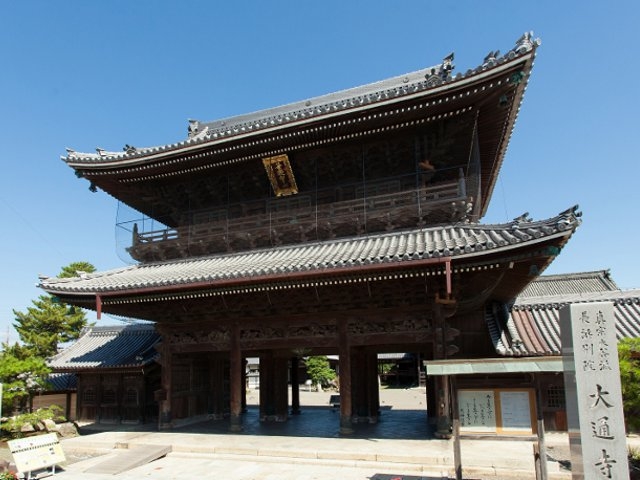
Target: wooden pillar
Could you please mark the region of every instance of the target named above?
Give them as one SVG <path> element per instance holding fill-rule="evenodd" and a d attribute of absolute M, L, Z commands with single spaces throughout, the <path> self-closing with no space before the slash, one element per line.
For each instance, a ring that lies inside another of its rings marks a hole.
<path fill-rule="evenodd" d="M 352 373 L 351 377 L 352 401 L 353 416 L 352 421 L 359 423 L 361 422 L 368 421 L 368 416 L 369 412 L 367 395 L 368 391 L 367 387 L 368 373 L 366 367 L 366 359 L 364 350 L 360 347 L 355 347 L 351 349 L 351 367 Z"/>
<path fill-rule="evenodd" d="M 171 409 L 172 389 L 172 385 L 173 353 L 168 345 L 162 345 L 160 349 L 161 377 L 161 390 L 157 394 L 156 398 L 158 399 L 160 412 L 159 413 L 159 429 L 168 429 L 172 427 L 172 413 Z"/>
<path fill-rule="evenodd" d="M 242 386 L 241 405 L 241 409 L 242 413 L 247 413 L 247 367 L 248 363 L 246 358 L 242 357 Z"/>
<path fill-rule="evenodd" d="M 230 431 L 237 432 L 242 430 L 241 418 L 242 410 L 242 397 L 243 387 L 242 389 L 243 370 L 242 353 L 240 349 L 239 334 L 239 325 L 234 325 L 231 331 L 230 348 Z"/>
<path fill-rule="evenodd" d="M 348 335 L 348 319 L 338 319 L 339 353 L 340 383 L 339 382 L 340 392 L 340 433 L 343 435 L 348 435 L 353 433 L 352 422 L 352 392 L 351 377 L 352 373 L 351 364 L 351 356 L 350 345 Z"/>
<path fill-rule="evenodd" d="M 537 434 L 538 440 L 537 445 L 536 472 L 538 473 L 537 478 L 539 480 L 547 480 L 548 476 L 547 461 L 544 422 L 544 417 L 542 395 L 542 388 L 540 380 L 540 374 L 534 374 L 535 378 L 536 396 L 535 400 L 537 416 Z"/>
<path fill-rule="evenodd" d="M 375 423 L 378 421 L 379 407 L 379 397 L 377 363 L 377 354 L 369 352 L 362 348 L 354 348 L 351 353 L 352 381 L 352 400 L 354 421 L 361 422 Z"/>
<path fill-rule="evenodd" d="M 76 418 L 71 418 L 71 401 L 72 395 L 71 397 L 71 392 L 66 392 L 65 397 L 66 401 L 65 402 L 65 417 L 70 420 L 74 421 L 78 419 Z M 76 416 L 77 418 L 77 409 L 76 411 Z"/>
<path fill-rule="evenodd" d="M 436 383 L 437 413 L 436 430 L 435 435 L 440 438 L 449 438 L 451 434 L 451 418 L 450 413 L 451 409 L 449 393 L 449 377 L 445 375 L 438 377 Z M 434 321 L 436 334 L 435 347 L 436 357 L 440 359 L 447 359 L 447 354 L 446 330 L 447 328 L 445 316 L 443 310 L 443 306 L 436 297 L 434 305 Z"/>
<path fill-rule="evenodd" d="M 368 414 L 370 423 L 377 423 L 380 412 L 379 390 L 378 375 L 378 368 L 377 353 L 373 352 L 374 353 L 367 353 L 366 359 L 367 367 L 368 393 L 367 395 L 369 412 Z"/>
<path fill-rule="evenodd" d="M 299 357 L 292 357 L 290 360 L 290 367 L 291 389 L 292 393 L 291 404 L 291 414 L 295 415 L 300 414 L 300 405 L 299 382 Z"/>
<path fill-rule="evenodd" d="M 436 426 L 438 406 L 437 395 L 438 388 L 437 377 L 427 375 L 426 382 L 426 403 L 427 407 L 428 423 L 432 426 Z"/>
<path fill-rule="evenodd" d="M 273 396 L 275 411 L 274 421 L 281 422 L 287 421 L 288 417 L 288 358 L 284 357 L 275 357 L 273 364 L 273 374 L 272 378 L 273 384 Z"/>
<path fill-rule="evenodd" d="M 260 361 L 259 376 L 260 380 L 259 397 L 259 415 L 260 421 L 266 421 L 273 418 L 275 414 L 275 406 L 273 390 L 273 376 L 274 360 L 271 352 L 270 352 L 260 355 Z"/>
<path fill-rule="evenodd" d="M 225 360 L 212 354 L 210 361 L 210 384 L 211 406 L 212 419 L 222 419 L 227 409 L 227 405 L 225 405 Z"/>

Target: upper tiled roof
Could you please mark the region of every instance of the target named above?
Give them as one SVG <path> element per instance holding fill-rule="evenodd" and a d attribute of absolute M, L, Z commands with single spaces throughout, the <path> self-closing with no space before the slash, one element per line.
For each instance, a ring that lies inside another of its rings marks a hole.
<path fill-rule="evenodd" d="M 272 131 L 289 125 L 305 123 L 318 118 L 333 116 L 341 112 L 368 108 L 387 103 L 391 103 L 427 91 L 438 92 L 449 87 L 464 86 L 465 82 L 476 79 L 487 71 L 496 70 L 531 53 L 541 42 L 528 31 L 516 43 L 514 47 L 503 55 L 492 51 L 477 68 L 470 69 L 463 73 L 451 75 L 453 54 L 445 58 L 441 64 L 374 83 L 252 113 L 209 122 L 189 121 L 189 138 L 184 141 L 168 145 L 146 148 L 135 148 L 127 145 L 122 151 L 107 151 L 100 148 L 96 149 L 97 153 L 81 153 L 67 148 L 68 155 L 62 159 L 72 165 L 108 164 L 115 161 L 132 160 L 192 147 L 197 147 L 212 142 L 223 141 L 230 138 Z"/>
<path fill-rule="evenodd" d="M 48 364 L 55 371 L 74 371 L 86 369 L 124 368 L 142 367 L 154 361 L 159 356 L 154 347 L 160 338 L 153 325 L 147 324 L 135 324 L 123 326 L 103 326 L 87 328 L 76 342 L 61 352 L 49 359 Z"/>
<path fill-rule="evenodd" d="M 540 221 L 532 221 L 524 216 L 506 224 L 493 225 L 465 224 L 427 228 L 361 237 L 282 247 L 239 253 L 195 258 L 176 261 L 135 265 L 109 271 L 86 274 L 73 278 L 42 278 L 40 287 L 52 294 L 71 293 L 93 295 L 103 292 L 120 291 L 143 288 L 160 288 L 173 286 L 205 283 L 222 285 L 230 281 L 251 283 L 262 278 L 282 277 L 297 273 L 311 273 L 370 265 L 381 265 L 447 257 L 451 259 L 473 257 L 506 251 L 556 238 L 568 238 L 578 226 L 580 213 L 574 207 L 551 219 Z"/>
<path fill-rule="evenodd" d="M 590 291 L 591 282 L 586 281 L 586 292 L 568 292 L 555 295 L 547 295 L 532 297 L 519 296 L 512 307 L 494 304 L 487 312 L 486 318 L 492 340 L 498 354 L 508 356 L 561 355 L 561 347 L 559 319 L 559 312 L 561 307 L 568 304 L 588 302 L 613 302 L 616 321 L 617 338 L 640 337 L 640 289 L 628 290 L 610 289 L 606 288 L 615 284 L 609 279 L 610 283 L 606 282 L 600 290 Z M 554 275 L 540 278 L 533 283 L 554 283 L 563 284 L 562 277 L 566 277 L 568 285 L 580 278 L 584 279 L 608 276 L 607 272 L 587 272 L 579 274 Z M 534 285 L 529 291 L 536 291 Z"/>

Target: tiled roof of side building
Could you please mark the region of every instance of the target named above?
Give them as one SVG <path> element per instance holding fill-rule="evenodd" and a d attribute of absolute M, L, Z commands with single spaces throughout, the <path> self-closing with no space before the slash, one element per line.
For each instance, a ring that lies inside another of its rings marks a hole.
<path fill-rule="evenodd" d="M 465 224 L 427 228 L 345 239 L 246 252 L 130 266 L 105 272 L 99 272 L 72 278 L 41 278 L 41 288 L 52 294 L 70 293 L 90 295 L 130 289 L 184 285 L 206 282 L 224 283 L 229 280 L 245 280 L 249 282 L 265 277 L 284 276 L 305 272 L 321 272 L 327 270 L 379 264 L 388 264 L 443 257 L 458 258 L 473 257 L 493 252 L 507 251 L 525 244 L 530 244 L 556 238 L 569 238 L 580 223 L 579 214 L 574 207 L 551 219 L 538 221 L 520 218 L 506 224 L 495 225 Z"/>
<path fill-rule="evenodd" d="M 67 348 L 49 359 L 48 363 L 54 372 L 74 371 L 90 369 L 123 368 L 137 368 L 150 364 L 158 358 L 158 353 L 154 347 L 161 338 L 152 324 L 132 324 L 120 326 L 96 326 L 87 328 L 78 340 Z"/>
<path fill-rule="evenodd" d="M 46 391 L 53 392 L 60 392 L 72 390 L 77 390 L 77 376 L 73 373 L 52 373 L 47 376 L 47 382 L 49 383 L 49 387 Z"/>
<path fill-rule="evenodd" d="M 512 307 L 494 304 L 487 311 L 486 318 L 490 334 L 497 353 L 504 356 L 554 356 L 561 355 L 561 347 L 559 319 L 560 308 L 568 304 L 592 302 L 613 302 L 618 339 L 627 337 L 632 338 L 640 337 L 640 289 L 633 290 L 605 290 L 597 292 L 572 293 L 524 298 L 521 295 Z M 568 274 L 567 277 L 575 277 L 581 274 Z M 546 281 L 543 277 L 536 282 Z M 588 272 L 584 275 L 589 276 L 592 272 Z"/>
<path fill-rule="evenodd" d="M 523 290 L 516 300 L 516 304 L 527 298 L 534 297 L 544 297 L 554 295 L 573 294 L 578 293 L 582 294 L 609 291 L 617 291 L 619 288 L 611 277 L 609 270 L 600 270 L 596 271 L 553 275 L 545 275 L 540 277 Z"/>

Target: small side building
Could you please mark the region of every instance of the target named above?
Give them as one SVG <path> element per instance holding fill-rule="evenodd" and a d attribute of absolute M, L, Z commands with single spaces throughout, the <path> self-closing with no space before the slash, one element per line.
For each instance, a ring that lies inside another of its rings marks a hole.
<path fill-rule="evenodd" d="M 561 361 L 562 352 L 559 319 L 559 311 L 562 306 L 570 304 L 596 302 L 613 302 L 616 320 L 617 338 L 640 338 L 640 289 L 621 290 L 612 279 L 608 270 L 541 276 L 527 287 L 515 300 L 511 308 L 494 305 L 488 309 L 486 319 L 497 354 L 504 359 L 516 359 L 529 360 L 531 364 L 556 358 Z M 546 430 L 567 430 L 563 372 L 537 372 L 540 397 Z M 526 377 L 533 374 L 522 374 L 501 378 L 497 376 L 492 377 L 492 381 L 501 380 L 501 386 L 508 387 L 520 382 L 526 382 Z M 463 384 L 463 376 L 458 384 Z"/>
<path fill-rule="evenodd" d="M 50 359 L 48 363 L 53 372 L 52 379 L 75 377 L 76 391 L 76 405 L 66 408 L 68 417 L 73 420 L 85 422 L 111 424 L 122 423 L 144 423 L 157 421 L 158 407 L 153 391 L 160 389 L 160 368 L 157 363 L 158 353 L 155 348 L 160 339 L 153 324 L 130 324 L 117 326 L 95 326 L 85 329 L 79 339 L 67 348 Z"/>

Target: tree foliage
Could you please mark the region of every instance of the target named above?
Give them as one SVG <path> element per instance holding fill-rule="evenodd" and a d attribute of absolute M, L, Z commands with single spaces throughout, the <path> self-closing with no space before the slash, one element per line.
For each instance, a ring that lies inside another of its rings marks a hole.
<path fill-rule="evenodd" d="M 28 398 L 36 392 L 44 390 L 47 386 L 46 378 L 50 371 L 45 362 L 45 358 L 30 355 L 26 349 L 17 344 L 10 346 L 5 344 L 3 350 L 0 354 L 0 381 L 3 385 L 2 406 L 2 411 L 8 414 L 15 410 L 22 410 Z"/>
<path fill-rule="evenodd" d="M 624 412 L 627 430 L 636 432 L 640 430 L 640 358 L 636 357 L 640 354 L 640 338 L 623 338 L 618 344 L 618 350 L 622 391 Z"/>
<path fill-rule="evenodd" d="M 87 262 L 82 261 L 78 262 L 74 262 L 62 268 L 61 272 L 58 276 L 58 278 L 70 278 L 78 276 L 79 272 L 86 273 L 92 273 L 96 270 L 94 266 Z"/>
<path fill-rule="evenodd" d="M 313 356 L 306 359 L 306 367 L 307 373 L 311 380 L 316 384 L 326 385 L 336 378 L 336 373 L 330 366 L 329 362 L 326 356 Z"/>
<path fill-rule="evenodd" d="M 59 344 L 78 338 L 82 330 L 87 324 L 86 316 L 83 310 L 78 307 L 67 305 L 51 295 L 42 295 L 32 302 L 32 306 L 27 308 L 26 312 L 13 311 L 16 320 L 14 326 L 24 346 L 30 350 L 33 355 L 43 358 L 49 357 L 57 353 Z M 63 278 L 68 278 L 72 276 L 77 276 L 78 271 L 90 273 L 96 270 L 94 266 L 86 262 L 75 262 L 63 268 L 58 277 Z"/>

